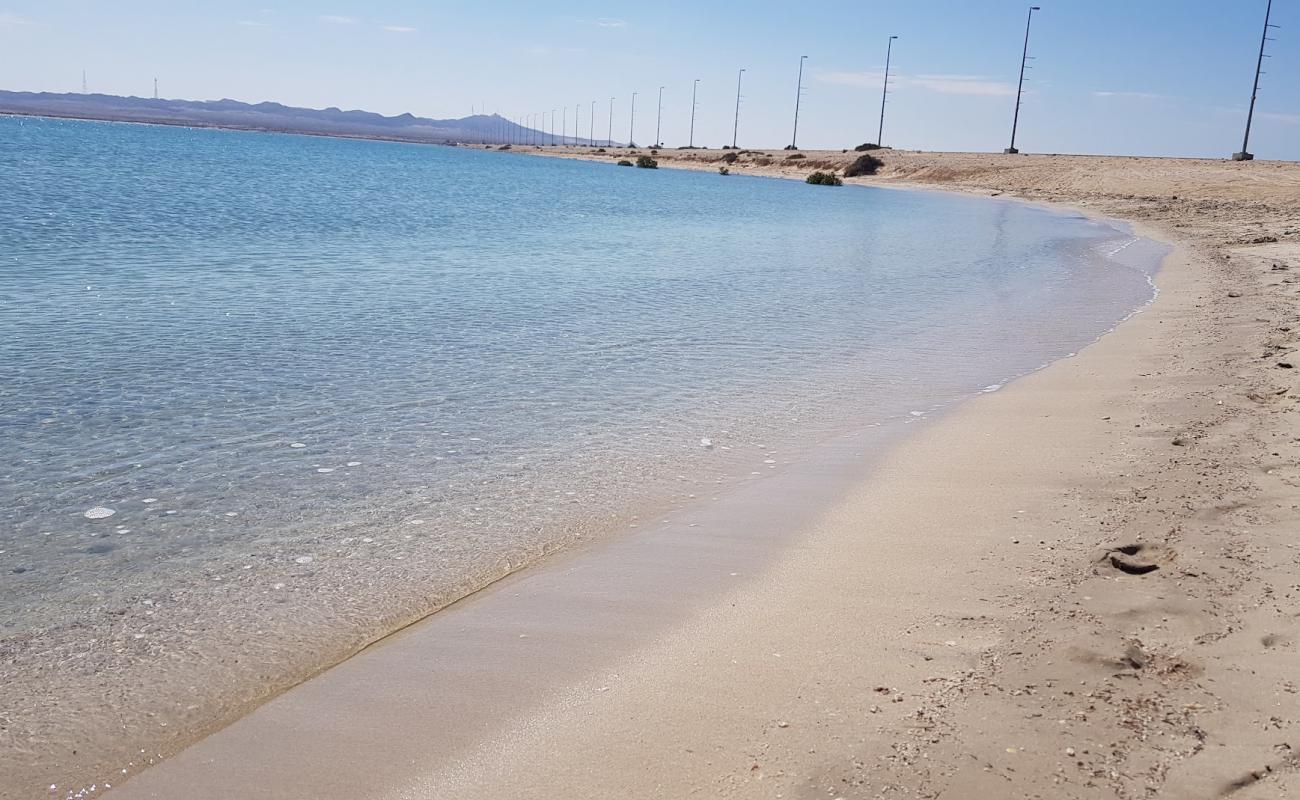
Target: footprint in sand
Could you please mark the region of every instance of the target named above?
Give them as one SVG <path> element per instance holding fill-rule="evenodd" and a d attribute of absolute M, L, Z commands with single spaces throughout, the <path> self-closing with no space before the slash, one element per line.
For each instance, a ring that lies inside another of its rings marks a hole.
<path fill-rule="evenodd" d="M 1130 575 L 1144 575 L 1160 570 L 1159 560 L 1168 560 L 1168 552 L 1162 552 L 1148 545 L 1140 543 L 1134 543 L 1110 547 L 1103 550 L 1097 560 L 1099 563 L 1106 564 L 1123 573 Z"/>

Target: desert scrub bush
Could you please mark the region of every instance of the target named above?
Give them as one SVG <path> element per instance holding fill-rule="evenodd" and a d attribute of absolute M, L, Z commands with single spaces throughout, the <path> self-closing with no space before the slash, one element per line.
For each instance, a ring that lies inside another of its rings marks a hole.
<path fill-rule="evenodd" d="M 739 156 L 735 151 L 731 151 L 726 153 L 721 159 L 728 164 L 734 164 Z"/>
<path fill-rule="evenodd" d="M 815 171 L 806 178 L 806 183 L 810 184 L 819 185 L 838 186 L 842 185 L 842 181 L 840 177 L 831 171 L 830 173 L 819 171 Z"/>
<path fill-rule="evenodd" d="M 618 161 L 617 165 L 621 167 L 630 167 L 634 166 L 632 162 L 624 159 Z"/>
<path fill-rule="evenodd" d="M 875 175 L 884 162 L 878 158 L 871 155 L 867 154 L 859 157 L 844 170 L 844 177 L 855 177 L 865 175 Z"/>
<path fill-rule="evenodd" d="M 607 152 L 606 149 L 602 147 L 595 150 L 596 153 L 603 153 Z"/>
<path fill-rule="evenodd" d="M 805 159 L 807 155 L 800 153 L 794 153 L 786 156 L 786 160 L 796 160 Z"/>
<path fill-rule="evenodd" d="M 657 160 L 647 155 L 639 155 L 636 161 L 635 166 L 639 168 L 650 169 L 655 169 L 659 166 Z"/>
<path fill-rule="evenodd" d="M 864 152 L 872 150 L 881 149 L 880 144 L 870 143 L 863 143 L 854 148 L 854 152 Z"/>

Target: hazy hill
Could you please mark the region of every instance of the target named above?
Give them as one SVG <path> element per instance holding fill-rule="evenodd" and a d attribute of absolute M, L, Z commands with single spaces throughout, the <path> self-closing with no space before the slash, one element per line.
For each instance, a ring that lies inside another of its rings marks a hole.
<path fill-rule="evenodd" d="M 0 91 L 0 114 L 11 114 L 278 132 L 361 138 L 372 138 L 423 143 L 504 143 L 535 135 L 540 143 L 542 134 L 517 125 L 497 115 L 476 115 L 460 119 L 434 120 L 406 114 L 390 117 L 358 110 L 346 111 L 333 107 L 321 110 L 291 107 L 272 102 L 249 104 L 233 100 L 199 101 L 126 97 L 98 94 L 67 94 Z M 587 144 L 588 139 L 576 139 L 577 144 Z M 575 143 L 571 135 L 566 142 Z"/>

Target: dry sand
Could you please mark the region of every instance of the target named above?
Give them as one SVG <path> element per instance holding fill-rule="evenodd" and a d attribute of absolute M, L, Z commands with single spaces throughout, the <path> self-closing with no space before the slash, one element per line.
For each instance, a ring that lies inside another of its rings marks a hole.
<path fill-rule="evenodd" d="M 109 794 L 118 797 L 634 798 L 667 797 L 1278 797 L 1300 792 L 1300 661 L 1300 450 L 1293 360 L 1300 324 L 1300 165 L 1074 157 L 888 153 L 878 183 L 919 184 L 1065 203 L 1132 220 L 1179 246 L 1157 279 L 1162 294 L 1152 306 L 1077 356 L 969 403 L 911 436 L 864 482 L 848 491 L 759 576 L 615 647 L 605 612 L 627 600 L 623 587 L 604 582 L 588 604 L 551 608 L 551 637 L 533 661 L 545 687 L 512 669 L 466 675 L 456 664 L 418 658 L 418 630 L 357 656 Z M 580 574 L 585 556 L 543 567 L 425 623 L 461 627 L 500 653 L 514 652 L 508 618 L 493 615 Z M 718 152 L 696 151 L 662 160 L 711 170 Z M 793 174 L 843 163 L 844 155 L 809 153 Z M 623 619 L 654 614 L 651 608 L 622 608 Z M 509 710 L 485 723 L 485 707 Z"/>

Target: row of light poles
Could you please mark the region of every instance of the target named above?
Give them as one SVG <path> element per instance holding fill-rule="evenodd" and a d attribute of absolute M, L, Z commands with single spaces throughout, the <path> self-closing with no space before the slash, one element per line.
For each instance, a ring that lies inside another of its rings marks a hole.
<path fill-rule="evenodd" d="M 1263 31 L 1241 152 L 1233 153 L 1232 160 L 1247 161 L 1255 158 L 1248 150 L 1251 128 L 1260 82 L 1267 43 L 1272 40 L 1268 35 L 1270 30 L 1279 27 L 1270 23 L 1272 0 L 1267 0 Z M 1028 10 L 1010 141 L 1004 153 L 1017 155 L 1016 141 L 1026 70 L 1033 67 L 1027 63 L 1035 57 L 1028 55 L 1034 13 L 1041 10 L 1041 6 L 1030 6 Z M 889 85 L 893 42 L 900 37 L 893 35 L 888 37 L 878 132 L 876 144 L 883 146 L 883 132 Z M 799 58 L 797 89 L 791 143 L 787 149 L 796 150 L 801 101 L 804 94 L 803 73 L 807 55 Z M 538 144 L 537 130 L 532 130 L 535 114 L 513 121 L 516 129 L 524 122 L 525 131 L 516 130 L 510 140 L 528 144 Z M 745 68 L 738 71 L 732 146 L 737 147 L 742 85 Z M 694 132 L 700 79 L 693 80 L 688 147 L 694 148 Z M 659 86 L 655 146 L 663 146 L 660 139 L 664 86 Z M 636 92 L 632 92 L 628 144 L 634 144 Z M 610 98 L 609 128 L 605 145 L 613 147 L 612 134 L 615 98 Z M 594 121 L 596 100 L 591 103 L 588 142 L 594 146 Z M 567 139 L 567 110 L 562 124 L 561 144 Z M 552 110 L 550 144 L 555 145 L 554 114 Z M 578 142 L 578 115 L 575 107 L 574 144 Z M 546 144 L 545 112 L 541 113 L 543 124 L 541 143 Z"/>
<path fill-rule="evenodd" d="M 554 131 L 554 109 L 551 113 L 551 126 L 549 134 L 546 127 L 546 112 L 527 115 L 521 118 L 503 121 L 508 125 L 513 124 L 516 130 L 503 136 L 510 143 L 547 146 L 557 144 Z M 791 144 L 788 149 L 797 149 L 798 124 L 801 101 L 804 93 L 803 68 L 808 56 L 802 55 L 799 61 L 796 100 Z M 738 70 L 733 129 L 732 149 L 738 146 L 739 115 L 742 98 L 743 78 L 746 68 Z M 694 132 L 698 101 L 698 89 L 701 79 L 694 79 L 692 86 L 691 110 L 688 137 L 688 148 L 694 148 Z M 892 55 L 892 43 L 898 36 L 889 36 L 878 139 L 883 133 L 885 98 L 888 92 L 889 68 Z M 656 122 L 655 147 L 662 146 L 661 137 L 664 86 L 659 86 Z M 635 144 L 635 120 L 637 91 L 631 94 L 628 144 Z M 610 98 L 607 135 L 604 144 L 613 147 L 612 135 L 615 98 Z M 590 110 L 588 143 L 594 146 L 599 143 L 594 139 L 594 124 L 596 101 L 592 100 Z M 568 144 L 566 107 L 558 144 Z M 581 106 L 576 106 L 573 143 L 578 144 L 578 113 Z M 534 127 L 537 116 L 542 117 L 542 128 L 538 132 Z"/>

